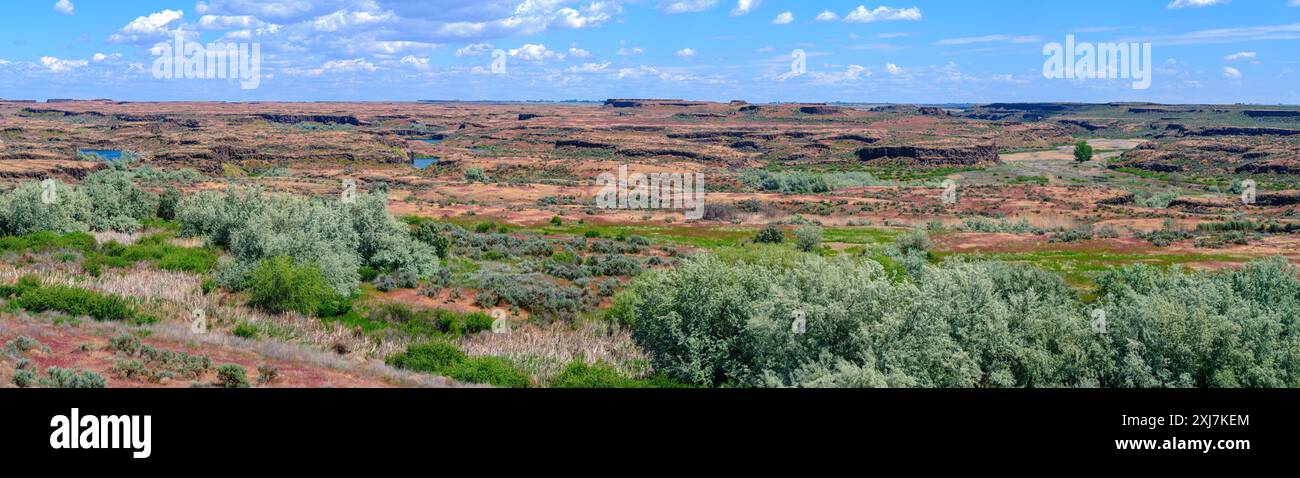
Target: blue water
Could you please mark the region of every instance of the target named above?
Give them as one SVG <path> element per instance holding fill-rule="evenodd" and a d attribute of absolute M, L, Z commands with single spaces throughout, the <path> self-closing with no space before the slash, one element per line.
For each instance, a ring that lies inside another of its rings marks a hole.
<path fill-rule="evenodd" d="M 430 157 L 428 158 L 415 158 L 412 162 L 412 166 L 418 169 L 424 169 L 432 165 L 437 164 L 438 160 L 437 158 Z"/>
<path fill-rule="evenodd" d="M 419 141 L 425 142 L 427 143 L 434 144 L 438 143 L 442 141 L 442 139 L 438 138 L 432 138 L 428 139 L 420 139 Z"/>
<path fill-rule="evenodd" d="M 80 149 L 79 153 L 97 156 L 102 160 L 113 161 L 121 158 L 123 152 L 119 150 L 110 150 L 88 149 Z"/>

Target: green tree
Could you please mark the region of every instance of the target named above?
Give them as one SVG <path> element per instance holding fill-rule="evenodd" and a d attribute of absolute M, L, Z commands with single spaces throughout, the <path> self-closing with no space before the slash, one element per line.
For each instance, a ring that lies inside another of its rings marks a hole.
<path fill-rule="evenodd" d="M 1085 141 L 1080 141 L 1075 144 L 1074 153 L 1075 160 L 1078 162 L 1086 162 L 1091 160 L 1093 156 L 1093 148 Z"/>

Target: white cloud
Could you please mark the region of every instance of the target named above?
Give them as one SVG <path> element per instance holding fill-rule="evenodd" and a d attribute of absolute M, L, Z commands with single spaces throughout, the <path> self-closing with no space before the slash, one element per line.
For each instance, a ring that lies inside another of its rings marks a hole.
<path fill-rule="evenodd" d="M 1230 0 L 1174 0 L 1167 5 L 1167 9 L 1178 9 L 1190 7 L 1206 7 L 1230 2 Z"/>
<path fill-rule="evenodd" d="M 580 66 L 573 66 L 566 69 L 565 71 L 569 73 L 596 73 L 604 71 L 612 64 L 608 62 L 602 63 L 585 63 Z"/>
<path fill-rule="evenodd" d="M 677 51 L 676 55 L 683 58 L 691 58 L 696 55 L 696 51 L 691 48 L 684 48 Z"/>
<path fill-rule="evenodd" d="M 576 58 L 587 58 L 591 57 L 591 53 L 587 50 L 575 47 L 571 47 L 568 51 L 570 56 Z"/>
<path fill-rule="evenodd" d="M 794 17 L 791 11 L 787 11 L 779 14 L 773 19 L 771 23 L 780 25 L 789 24 L 794 21 Z"/>
<path fill-rule="evenodd" d="M 171 34 L 172 30 L 167 29 L 169 25 L 181 19 L 184 15 L 183 11 L 168 9 L 145 16 L 141 16 L 130 22 L 117 33 L 110 35 L 109 41 L 113 43 L 135 43 L 160 39 Z"/>
<path fill-rule="evenodd" d="M 730 14 L 733 16 L 745 15 L 761 4 L 761 0 L 738 0 L 736 7 L 731 10 Z"/>
<path fill-rule="evenodd" d="M 903 73 L 903 69 L 895 64 L 893 63 L 887 63 L 885 66 L 885 71 L 891 75 L 898 75 Z"/>
<path fill-rule="evenodd" d="M 41 65 L 50 71 L 57 73 L 62 73 L 71 71 L 88 65 L 87 60 L 65 60 L 50 56 L 44 56 L 40 58 Z"/>
<path fill-rule="evenodd" d="M 718 0 L 677 0 L 668 2 L 661 2 L 661 9 L 664 13 L 671 14 L 701 12 L 713 8 L 718 2 Z"/>
<path fill-rule="evenodd" d="M 1224 57 L 1224 60 L 1229 61 L 1245 60 L 1247 59 L 1254 60 L 1257 56 L 1256 52 L 1250 51 L 1246 51 L 1244 52 L 1240 52 L 1228 55 Z"/>
<path fill-rule="evenodd" d="M 836 21 L 839 18 L 837 14 L 829 10 L 825 10 L 819 14 L 815 17 L 815 21 L 822 22 Z"/>
<path fill-rule="evenodd" d="M 617 50 L 616 54 L 622 56 L 632 56 L 641 55 L 644 53 L 644 49 L 640 47 L 621 47 Z"/>
<path fill-rule="evenodd" d="M 916 7 L 896 9 L 891 7 L 881 6 L 873 10 L 868 10 L 864 6 L 860 5 L 844 17 L 844 22 L 857 23 L 869 23 L 879 21 L 917 21 L 922 20 L 922 13 L 920 9 Z"/>
<path fill-rule="evenodd" d="M 563 54 L 550 50 L 543 44 L 526 44 L 518 48 L 512 49 L 508 51 L 509 56 L 523 61 L 540 62 L 548 60 L 563 60 L 565 56 Z"/>
<path fill-rule="evenodd" d="M 619 79 L 634 78 L 638 78 L 649 75 L 659 75 L 659 71 L 653 67 L 642 65 L 636 68 L 623 68 L 619 69 L 615 77 Z"/>
<path fill-rule="evenodd" d="M 1222 73 L 1225 78 L 1230 79 L 1241 79 L 1243 76 L 1241 72 L 1237 69 L 1232 67 L 1224 66 L 1222 69 Z"/>
<path fill-rule="evenodd" d="M 250 15 L 228 16 L 208 15 L 204 15 L 200 17 L 198 25 L 200 29 L 207 30 L 251 29 L 263 26 L 266 23 Z"/>
<path fill-rule="evenodd" d="M 69 0 L 58 0 L 53 7 L 54 11 L 60 14 L 65 15 L 75 15 L 75 5 Z"/>
<path fill-rule="evenodd" d="M 429 59 L 416 57 L 412 55 L 407 55 L 400 60 L 400 64 L 412 66 L 417 69 L 423 70 L 429 68 Z"/>
<path fill-rule="evenodd" d="M 376 66 L 363 58 L 356 58 L 348 60 L 334 60 L 326 62 L 318 68 L 301 71 L 301 73 L 310 76 L 319 76 L 326 73 L 345 73 L 368 72 L 374 72 L 378 70 Z"/>
<path fill-rule="evenodd" d="M 1122 38 L 1121 41 L 1141 41 L 1150 42 L 1162 45 L 1181 45 L 1269 40 L 1295 40 L 1300 39 L 1300 23 L 1293 24 L 1227 28 L 1203 30 L 1180 34 L 1145 37 L 1134 37 Z"/>
<path fill-rule="evenodd" d="M 95 53 L 92 57 L 92 61 L 95 63 L 116 63 L 122 59 L 122 54 L 111 54 Z"/>
<path fill-rule="evenodd" d="M 493 45 L 486 43 L 473 43 L 461 48 L 456 51 L 455 56 L 459 57 L 470 56 L 477 56 L 485 54 L 494 50 Z"/>
<path fill-rule="evenodd" d="M 975 37 L 950 38 L 938 41 L 936 44 L 941 46 L 954 45 L 964 45 L 978 43 L 1000 42 L 1009 43 L 1037 43 L 1042 41 L 1040 36 L 1016 36 L 999 34 L 991 35 Z"/>

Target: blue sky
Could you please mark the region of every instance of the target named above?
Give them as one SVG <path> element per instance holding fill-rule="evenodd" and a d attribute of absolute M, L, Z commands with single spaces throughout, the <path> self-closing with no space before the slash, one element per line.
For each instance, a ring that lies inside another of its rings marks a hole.
<path fill-rule="evenodd" d="M 26 0 L 5 2 L 0 20 L 0 99 L 107 98 L 122 100 L 545 100 L 662 97 L 708 100 L 950 103 L 1008 101 L 1150 101 L 1176 103 L 1300 103 L 1300 0 L 907 1 L 903 2 L 736 0 L 476 0 L 209 0 L 203 1 L 113 0 Z M 1129 80 L 1044 78 L 1044 44 L 1064 41 L 1070 33 L 1080 42 L 1151 43 L 1153 72 L 1150 89 L 1133 89 Z M 260 44 L 261 80 L 255 89 L 242 89 L 238 82 L 219 79 L 155 79 L 153 46 L 173 40 L 177 34 L 190 41 Z M 807 69 L 792 75 L 792 51 L 803 50 Z M 505 56 L 504 71 L 492 69 L 495 49 Z"/>

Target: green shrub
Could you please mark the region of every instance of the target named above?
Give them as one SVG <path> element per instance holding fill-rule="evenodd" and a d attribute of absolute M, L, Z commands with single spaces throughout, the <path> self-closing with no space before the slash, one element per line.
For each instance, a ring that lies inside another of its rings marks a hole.
<path fill-rule="evenodd" d="M 553 388 L 631 388 L 637 386 L 636 382 L 619 375 L 613 367 L 606 363 L 587 364 L 581 360 L 576 360 L 566 365 L 564 369 L 551 380 L 549 386 Z"/>
<path fill-rule="evenodd" d="M 223 388 L 247 388 L 251 387 L 247 377 L 247 372 L 243 367 L 235 364 L 227 364 L 217 367 L 217 380 L 216 385 Z"/>
<path fill-rule="evenodd" d="M 239 337 L 252 340 L 255 340 L 259 337 L 260 333 L 256 326 L 247 322 L 241 322 L 232 329 L 232 334 Z"/>
<path fill-rule="evenodd" d="M 19 369 L 14 372 L 12 379 L 12 383 L 19 388 L 28 388 L 32 386 L 32 384 L 36 382 L 36 376 L 32 370 L 24 369 Z"/>
<path fill-rule="evenodd" d="M 928 253 L 930 246 L 928 234 L 922 230 L 912 230 L 898 236 L 895 240 L 895 245 L 902 254 L 909 254 L 913 251 L 918 251 L 921 253 Z"/>
<path fill-rule="evenodd" d="M 530 377 L 525 373 L 517 369 L 509 360 L 498 357 L 471 357 L 462 362 L 454 364 L 441 371 L 447 376 L 453 379 L 466 382 L 490 384 L 497 387 L 514 388 L 529 388 L 532 384 Z"/>
<path fill-rule="evenodd" d="M 52 310 L 63 312 L 73 316 L 89 316 L 97 320 L 129 320 L 138 318 L 136 312 L 126 299 L 115 295 L 106 295 L 84 289 L 61 285 L 51 285 L 27 289 L 14 303 L 19 307 L 34 312 L 42 312 Z"/>
<path fill-rule="evenodd" d="M 333 298 L 334 294 L 319 268 L 309 264 L 295 264 L 289 257 L 279 256 L 262 261 L 251 275 L 248 284 L 250 295 L 249 304 L 274 312 L 296 311 L 303 314 L 316 314 L 321 303 Z"/>
<path fill-rule="evenodd" d="M 107 388 L 107 382 L 104 377 L 92 371 L 77 371 L 73 369 L 69 369 L 57 367 L 48 367 L 44 377 L 40 377 L 37 381 L 42 387 L 49 388 Z"/>
<path fill-rule="evenodd" d="M 778 244 L 784 242 L 784 234 L 779 225 L 773 224 L 769 224 L 760 230 L 756 235 L 754 239 L 755 243 Z"/>
<path fill-rule="evenodd" d="M 408 345 L 405 351 L 388 357 L 385 361 L 388 365 L 398 368 L 421 372 L 438 373 L 467 359 L 466 355 L 453 345 L 443 342 L 431 342 L 427 343 Z"/>
<path fill-rule="evenodd" d="M 108 346 L 110 350 L 124 353 L 128 356 L 133 356 L 140 350 L 141 344 L 139 337 L 129 333 L 121 333 L 110 338 Z"/>
<path fill-rule="evenodd" d="M 798 228 L 795 232 L 795 243 L 798 250 L 805 252 L 811 252 L 815 250 L 820 246 L 823 236 L 823 232 L 820 227 L 813 225 L 808 225 Z"/>

